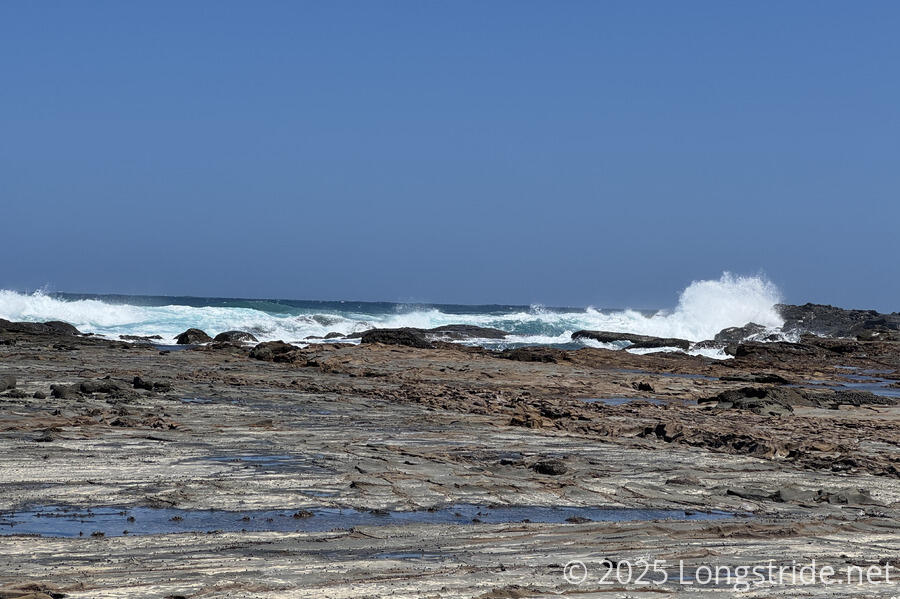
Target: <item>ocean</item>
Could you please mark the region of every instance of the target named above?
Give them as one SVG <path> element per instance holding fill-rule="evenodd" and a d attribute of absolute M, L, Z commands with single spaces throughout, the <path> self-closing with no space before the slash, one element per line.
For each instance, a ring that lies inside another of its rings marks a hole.
<path fill-rule="evenodd" d="M 308 343 L 331 332 L 347 334 L 374 328 L 418 327 L 429 328 L 451 324 L 468 324 L 501 329 L 510 333 L 505 340 L 469 340 L 465 342 L 498 349 L 537 344 L 561 347 L 586 346 L 620 348 L 626 345 L 604 344 L 588 339 L 571 342 L 571 332 L 583 329 L 633 333 L 698 341 L 712 338 L 719 330 L 754 322 L 776 330 L 784 323 L 774 306 L 781 301 L 778 288 L 761 276 L 736 276 L 725 272 L 720 279 L 695 281 L 682 290 L 675 306 L 654 311 L 587 307 L 557 308 L 534 305 L 485 305 L 411 304 L 384 302 L 330 301 L 81 294 L 0 290 L 0 317 L 12 321 L 67 321 L 82 331 L 118 340 L 120 335 L 162 336 L 162 343 L 171 343 L 176 335 L 191 327 L 201 329 L 212 335 L 229 330 L 251 331 L 260 341 L 278 339 L 294 343 Z"/>

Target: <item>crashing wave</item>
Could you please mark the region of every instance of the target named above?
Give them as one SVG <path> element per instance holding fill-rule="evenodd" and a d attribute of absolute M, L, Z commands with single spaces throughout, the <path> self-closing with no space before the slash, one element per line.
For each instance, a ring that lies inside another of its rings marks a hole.
<path fill-rule="evenodd" d="M 452 324 L 466 324 L 502 329 L 510 334 L 503 342 L 486 340 L 478 344 L 501 347 L 522 344 L 572 345 L 571 332 L 587 329 L 686 339 L 696 341 L 712 338 L 723 329 L 755 322 L 773 331 L 784 323 L 776 308 L 781 295 L 774 284 L 761 276 L 740 276 L 724 273 L 718 280 L 694 281 L 682 292 L 674 309 L 650 314 L 636 310 L 554 309 L 536 305 L 530 307 L 480 313 L 455 313 L 432 307 L 394 305 L 391 311 L 371 312 L 297 308 L 286 311 L 283 306 L 276 312 L 245 306 L 201 306 L 173 305 L 151 306 L 107 302 L 96 299 L 66 299 L 41 292 L 26 294 L 13 291 L 0 291 L 0 318 L 16 321 L 64 320 L 84 331 L 116 339 L 120 335 L 160 335 L 168 341 L 189 327 L 200 328 L 212 335 L 229 330 L 250 331 L 261 340 L 301 341 L 308 337 L 322 337 L 331 331 L 346 335 L 372 328 L 412 327 L 426 329 Z M 578 344 L 619 349 L 628 344 L 599 344 L 586 339 Z"/>

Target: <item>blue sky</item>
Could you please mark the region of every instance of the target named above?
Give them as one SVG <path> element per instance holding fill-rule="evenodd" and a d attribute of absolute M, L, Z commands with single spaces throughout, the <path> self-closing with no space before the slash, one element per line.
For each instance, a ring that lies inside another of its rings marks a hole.
<path fill-rule="evenodd" d="M 0 288 L 72 291 L 482 303 L 494 302 L 647 307 L 669 306 L 692 279 L 717 278 L 722 271 L 769 274 L 791 300 L 900 310 L 900 201 L 900 4 L 892 2 L 195 2 L 7 2 L 0 4 L 0 192 L 5 253 L 0 270 Z"/>

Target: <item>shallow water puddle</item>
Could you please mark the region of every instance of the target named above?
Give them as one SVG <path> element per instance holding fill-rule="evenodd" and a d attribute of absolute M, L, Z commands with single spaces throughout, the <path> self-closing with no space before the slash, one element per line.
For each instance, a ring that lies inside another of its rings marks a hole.
<path fill-rule="evenodd" d="M 57 537 L 144 535 L 192 532 L 230 532 L 245 531 L 318 532 L 362 526 L 418 524 L 495 524 L 521 522 L 544 523 L 583 523 L 591 521 L 615 522 L 670 519 L 677 520 L 713 520 L 733 518 L 734 514 L 719 511 L 703 512 L 607 508 L 507 506 L 494 507 L 466 504 L 458 504 L 438 509 L 415 511 L 361 511 L 353 509 L 321 508 L 306 510 L 253 510 L 241 512 L 218 510 L 192 510 L 139 507 L 125 509 L 113 507 L 87 509 L 59 506 L 39 506 L 26 510 L 0 513 L 0 529 L 3 535 L 22 534 Z"/>
<path fill-rule="evenodd" d="M 854 382 L 836 382 L 825 380 L 811 380 L 805 381 L 806 384 L 820 388 L 824 388 L 838 390 L 845 390 L 866 391 L 883 397 L 900 398 L 900 388 L 891 388 L 898 381 L 869 375 L 846 374 L 842 374 L 843 377 Z M 860 371 L 883 374 L 887 374 L 893 371 Z"/>

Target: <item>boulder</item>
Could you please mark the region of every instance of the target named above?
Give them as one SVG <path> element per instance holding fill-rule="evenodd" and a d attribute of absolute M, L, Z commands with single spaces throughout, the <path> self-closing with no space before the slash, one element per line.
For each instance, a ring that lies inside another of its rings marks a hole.
<path fill-rule="evenodd" d="M 265 361 L 286 362 L 292 361 L 291 356 L 298 348 L 295 346 L 279 340 L 260 343 L 253 348 L 249 354 L 251 358 Z"/>
<path fill-rule="evenodd" d="M 397 329 L 374 329 L 364 332 L 361 337 L 361 343 L 380 343 L 390 345 L 398 345 L 426 349 L 431 349 L 434 347 L 431 342 L 426 339 L 421 329 L 403 328 Z"/>
<path fill-rule="evenodd" d="M 258 342 L 258 340 L 255 336 L 248 332 L 232 330 L 220 333 L 214 337 L 214 341 L 221 342 L 241 343 L 248 342 Z"/>
<path fill-rule="evenodd" d="M 176 343 L 182 345 L 189 345 L 206 343 L 212 341 L 212 338 L 202 330 L 194 328 L 190 328 L 176 337 Z"/>
<path fill-rule="evenodd" d="M 324 339 L 329 340 L 327 339 L 343 338 L 344 334 L 337 332 L 328 332 L 324 337 Z"/>
<path fill-rule="evenodd" d="M 691 347 L 691 342 L 685 339 L 673 338 L 664 338 L 626 333 L 603 331 L 580 330 L 572 333 L 571 338 L 575 340 L 587 338 L 603 343 L 627 342 L 631 344 L 627 348 L 651 348 L 674 347 L 687 351 Z"/>
<path fill-rule="evenodd" d="M 51 385 L 51 397 L 62 399 L 75 399 L 81 397 L 78 387 L 75 385 L 55 385 Z"/>

